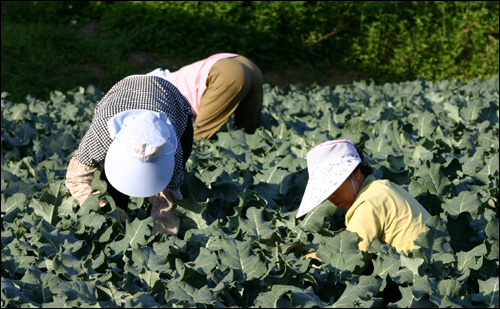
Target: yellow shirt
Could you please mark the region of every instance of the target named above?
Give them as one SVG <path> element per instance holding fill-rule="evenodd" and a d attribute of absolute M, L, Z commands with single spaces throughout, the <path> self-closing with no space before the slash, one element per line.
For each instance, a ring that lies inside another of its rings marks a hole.
<path fill-rule="evenodd" d="M 427 219 L 431 217 L 427 210 L 411 196 L 408 192 L 398 185 L 387 180 L 377 180 L 371 175 L 365 179 L 353 204 L 347 212 L 345 217 L 346 229 L 353 232 L 357 232 L 361 239 L 359 245 L 360 250 L 366 251 L 368 246 L 373 240 L 377 238 L 384 244 L 390 244 L 399 252 L 403 250 L 406 254 L 413 249 L 419 248 L 413 242 L 417 239 L 419 233 L 429 230 L 424 224 Z"/>

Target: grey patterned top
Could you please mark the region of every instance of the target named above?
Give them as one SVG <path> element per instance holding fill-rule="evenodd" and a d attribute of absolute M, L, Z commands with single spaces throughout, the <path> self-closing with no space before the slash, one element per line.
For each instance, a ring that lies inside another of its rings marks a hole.
<path fill-rule="evenodd" d="M 107 128 L 107 121 L 118 113 L 128 110 L 137 109 L 145 109 L 165 113 L 170 119 L 174 127 L 177 140 L 180 141 L 188 123 L 188 116 L 192 114 L 191 106 L 178 89 L 169 82 L 159 77 L 142 75 L 134 75 L 125 78 L 114 85 L 96 106 L 94 116 L 89 129 L 81 141 L 74 158 L 78 161 L 90 167 L 97 167 L 104 159 L 112 141 Z M 176 189 L 180 187 L 183 181 L 184 167 L 182 163 L 183 159 L 183 149 L 179 146 L 175 154 L 175 169 L 171 181 L 167 187 Z"/>

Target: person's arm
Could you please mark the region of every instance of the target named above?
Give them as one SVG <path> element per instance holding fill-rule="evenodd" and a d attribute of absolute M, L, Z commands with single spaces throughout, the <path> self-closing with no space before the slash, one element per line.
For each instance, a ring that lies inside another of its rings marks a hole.
<path fill-rule="evenodd" d="M 164 226 L 168 235 L 178 236 L 180 224 L 180 219 L 176 216 L 175 211 L 174 202 L 179 199 L 184 199 L 179 189 L 167 188 L 166 188 L 161 192 L 154 196 L 149 198 L 149 202 L 152 204 L 151 217 L 153 217 L 155 224 L 152 231 L 153 236 L 158 233 L 163 234 L 165 233 Z M 186 122 L 186 127 L 179 141 L 183 152 L 182 162 L 183 170 L 192 152 L 193 138 L 193 128 L 191 120 L 191 114 L 188 114 L 188 118 Z"/>
<path fill-rule="evenodd" d="M 94 177 L 94 172 L 98 170 L 101 171 L 103 170 L 103 161 L 99 167 L 91 167 L 81 163 L 73 157 L 68 166 L 66 175 L 66 179 L 65 184 L 68 189 L 73 197 L 82 205 L 88 197 L 92 192 L 91 188 Z M 117 207 L 116 209 L 119 216 L 122 224 L 125 225 L 127 216 L 127 213 L 121 208 Z M 99 201 L 99 206 L 102 207 L 106 205 L 108 201 L 102 200 Z M 102 193 L 96 190 L 94 194 L 100 195 Z"/>
<path fill-rule="evenodd" d="M 96 167 L 91 167 L 81 163 L 73 157 L 68 166 L 66 175 L 66 179 L 65 184 L 68 189 L 73 197 L 82 205 L 91 193 L 91 186 L 95 171 L 100 169 Z"/>

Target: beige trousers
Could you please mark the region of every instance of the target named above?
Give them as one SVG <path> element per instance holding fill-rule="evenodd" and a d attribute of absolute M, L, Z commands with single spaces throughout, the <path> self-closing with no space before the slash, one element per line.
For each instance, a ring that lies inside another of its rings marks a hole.
<path fill-rule="evenodd" d="M 209 139 L 218 131 L 221 125 L 225 123 L 230 116 L 234 113 L 234 126 L 237 130 L 243 128 L 246 133 L 254 133 L 260 123 L 263 94 L 262 84 L 263 84 L 262 74 L 259 68 L 250 60 L 243 56 L 223 59 L 216 62 L 211 68 L 206 82 L 207 88 L 200 101 L 199 112 L 194 123 L 194 139 L 198 139 L 202 138 Z"/>

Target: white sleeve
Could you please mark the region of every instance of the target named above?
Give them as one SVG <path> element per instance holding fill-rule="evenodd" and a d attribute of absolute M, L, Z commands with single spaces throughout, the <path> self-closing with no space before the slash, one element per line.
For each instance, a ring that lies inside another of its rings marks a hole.
<path fill-rule="evenodd" d="M 164 78 L 169 74 L 171 73 L 169 70 L 165 70 L 161 68 L 158 68 L 153 71 L 144 75 L 149 76 L 155 76 L 159 77 Z"/>

